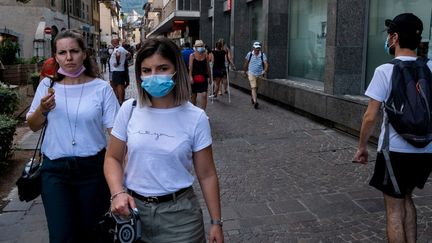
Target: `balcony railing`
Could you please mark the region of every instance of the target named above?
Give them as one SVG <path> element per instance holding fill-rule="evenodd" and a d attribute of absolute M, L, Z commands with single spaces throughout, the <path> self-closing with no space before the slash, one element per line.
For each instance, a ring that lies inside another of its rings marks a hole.
<path fill-rule="evenodd" d="M 199 11 L 200 9 L 200 1 L 198 0 L 170 0 L 167 5 L 165 5 L 162 11 L 162 20 L 167 18 L 171 14 L 175 11 Z"/>

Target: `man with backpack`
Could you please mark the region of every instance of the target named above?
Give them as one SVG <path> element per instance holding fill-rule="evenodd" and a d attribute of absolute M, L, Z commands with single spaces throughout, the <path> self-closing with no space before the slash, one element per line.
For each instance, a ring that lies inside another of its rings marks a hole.
<path fill-rule="evenodd" d="M 432 100 L 432 62 L 424 58 L 417 58 L 416 49 L 420 42 L 423 28 L 422 21 L 412 13 L 405 13 L 397 16 L 392 20 L 385 20 L 388 35 L 384 47 L 388 54 L 395 55 L 395 59 L 376 68 L 374 74 L 365 94 L 370 98 L 367 109 L 364 115 L 360 133 L 359 146 L 353 161 L 364 164 L 368 162 L 367 142 L 373 131 L 378 118 L 379 111 L 382 103 L 384 104 L 383 114 L 383 122 L 378 144 L 377 155 L 374 173 L 369 184 L 383 192 L 387 223 L 387 237 L 389 242 L 416 242 L 417 233 L 416 216 L 416 209 L 412 197 L 412 193 L 416 186 L 422 190 L 432 169 L 432 122 L 431 118 Z"/>
<path fill-rule="evenodd" d="M 246 55 L 245 60 L 243 67 L 244 73 L 248 78 L 250 84 L 251 90 L 251 102 L 255 109 L 258 109 L 257 94 L 257 90 L 259 86 L 259 82 L 268 71 L 268 64 L 266 55 L 261 51 L 262 47 L 260 42 L 257 41 L 253 43 L 253 50 Z"/>

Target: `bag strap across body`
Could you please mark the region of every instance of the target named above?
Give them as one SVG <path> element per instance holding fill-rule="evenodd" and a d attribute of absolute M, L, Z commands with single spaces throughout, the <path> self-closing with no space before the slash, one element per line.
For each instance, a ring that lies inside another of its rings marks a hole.
<path fill-rule="evenodd" d="M 391 164 L 389 152 L 389 143 L 390 139 L 389 130 L 389 121 L 387 117 L 385 117 L 384 120 L 384 135 L 383 140 L 382 149 L 381 149 L 384 156 L 386 169 L 385 172 L 384 180 L 383 184 L 386 185 L 388 184 L 388 179 L 390 178 L 394 190 L 397 195 L 401 195 L 400 189 L 396 180 L 393 169 Z"/>
<path fill-rule="evenodd" d="M 46 120 L 42 128 L 41 132 L 39 136 L 38 141 L 34 150 L 34 152 L 31 160 L 30 169 L 29 171 L 32 171 L 35 159 L 36 159 L 36 154 L 38 154 L 39 160 L 41 164 L 42 162 L 42 153 L 40 148 L 41 148 L 45 135 L 46 129 L 48 122 L 47 117 Z M 50 84 L 49 88 L 51 88 L 54 86 L 54 82 L 51 78 L 50 80 Z"/>

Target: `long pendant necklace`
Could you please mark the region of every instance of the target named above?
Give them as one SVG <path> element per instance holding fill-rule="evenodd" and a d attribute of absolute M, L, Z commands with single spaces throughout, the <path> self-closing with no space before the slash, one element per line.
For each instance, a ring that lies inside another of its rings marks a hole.
<path fill-rule="evenodd" d="M 73 146 L 76 145 L 75 138 L 76 133 L 77 121 L 78 113 L 81 101 L 82 96 L 85 83 L 82 84 L 81 93 L 79 99 L 75 116 L 74 126 L 74 130 L 72 132 L 72 127 L 69 115 L 68 108 L 67 96 L 66 87 L 64 86 L 65 101 L 67 117 L 70 130 L 72 137 L 72 142 L 71 142 Z"/>

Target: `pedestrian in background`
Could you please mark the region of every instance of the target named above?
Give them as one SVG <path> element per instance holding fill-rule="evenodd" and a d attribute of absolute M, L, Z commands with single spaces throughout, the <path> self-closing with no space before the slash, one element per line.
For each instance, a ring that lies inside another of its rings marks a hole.
<path fill-rule="evenodd" d="M 261 51 L 262 47 L 261 43 L 257 41 L 253 43 L 253 50 L 246 55 L 245 60 L 243 67 L 244 73 L 247 77 L 249 81 L 251 89 L 251 102 L 255 109 L 257 109 L 259 105 L 257 101 L 257 91 L 259 87 L 259 83 L 268 70 L 268 64 L 266 55 Z"/>
<path fill-rule="evenodd" d="M 211 220 L 211 226 L 209 230 L 209 242 L 223 243 L 220 201 L 218 179 L 212 155 L 212 140 L 209 122 L 205 112 L 188 102 L 190 87 L 188 75 L 180 50 L 174 42 L 166 37 L 146 39 L 137 55 L 135 70 L 138 90 L 138 101 L 135 108 L 133 99 L 126 101 L 120 109 L 114 125 L 107 152 L 104 169 L 111 192 L 111 209 L 113 213 L 124 216 L 129 215 L 131 209 L 138 208 L 142 225 L 142 241 L 147 242 L 206 242 L 201 208 L 192 186 L 195 173 L 201 187 Z M 128 162 L 123 168 L 123 157 L 127 150 Z"/>
<path fill-rule="evenodd" d="M 423 148 L 417 148 L 409 143 L 396 132 L 391 124 L 386 125 L 387 113 L 384 109 L 383 122 L 378 144 L 378 152 L 375 165 L 375 170 L 369 184 L 383 193 L 386 211 L 387 227 L 387 237 L 389 242 L 416 242 L 417 236 L 417 222 L 416 209 L 412 197 L 414 187 L 423 188 L 432 170 L 432 143 Z M 354 158 L 354 161 L 366 164 L 368 160 L 367 143 L 379 118 L 379 111 L 382 103 L 387 101 L 390 96 L 392 88 L 392 77 L 394 64 L 386 63 L 376 68 L 371 81 L 365 93 L 366 96 L 370 97 L 367 109 L 364 115 L 360 133 L 359 146 Z M 413 61 L 417 59 L 416 49 L 420 42 L 423 28 L 422 21 L 416 16 L 410 13 L 396 16 L 393 20 L 386 20 L 387 36 L 385 47 L 387 53 L 395 56 L 396 60 L 407 61 Z M 384 149 L 388 149 L 391 168 L 401 193 L 395 191 L 393 182 L 388 179 L 392 176 L 386 162 Z M 389 147 L 384 144 L 388 133 Z M 427 65 L 432 71 L 432 62 L 428 61 Z"/>
<path fill-rule="evenodd" d="M 107 61 L 107 65 L 109 74 L 109 81 L 112 88 L 112 73 L 111 66 L 109 62 L 110 58 L 114 51 L 114 47 L 112 45 L 108 45 L 108 52 L 109 56 Z"/>
<path fill-rule="evenodd" d="M 217 41 L 219 42 L 216 42 L 215 48 L 212 52 L 213 70 L 212 70 L 214 85 L 215 83 L 215 88 L 213 94 L 210 95 L 211 98 L 217 98 L 218 95 L 221 88 L 221 83 L 224 76 L 226 77 L 225 64 L 226 60 L 226 56 L 227 54 L 225 50 L 223 50 L 223 44 L 221 41 Z"/>
<path fill-rule="evenodd" d="M 125 89 L 129 84 L 128 74 L 126 66 L 128 68 L 127 61 L 127 57 L 131 54 L 127 50 L 120 45 L 119 39 L 115 38 L 111 42 L 114 48 L 109 60 L 110 69 L 112 73 L 112 78 L 111 85 L 117 98 L 120 105 L 123 103 L 125 96 Z"/>
<path fill-rule="evenodd" d="M 226 54 L 225 61 L 225 70 L 224 75 L 221 82 L 223 85 L 223 91 L 221 87 L 220 92 L 221 95 L 223 93 L 226 94 L 228 93 L 228 77 L 226 77 L 230 74 L 228 73 L 230 68 L 233 70 L 235 70 L 236 69 L 232 59 L 232 56 L 230 48 L 225 42 L 223 38 L 221 38 L 217 41 L 222 43 L 222 50 L 224 50 Z"/>
<path fill-rule="evenodd" d="M 189 68 L 189 59 L 190 55 L 195 51 L 191 48 L 191 44 L 188 42 L 187 41 L 184 45 L 184 46 L 181 52 L 182 52 L 182 56 L 186 65 L 187 68 Z"/>
<path fill-rule="evenodd" d="M 39 85 L 26 118 L 31 130 L 38 131 L 46 125 L 46 130 L 41 150 L 43 157 L 43 162 L 41 170 L 42 186 L 42 198 L 48 225 L 50 243 L 79 242 L 96 242 L 95 230 L 98 222 L 109 208 L 109 190 L 104 177 L 103 168 L 105 149 L 107 144 L 105 132 L 110 132 L 119 107 L 111 87 L 103 80 L 97 78 L 97 67 L 87 55 L 84 40 L 81 34 L 68 30 L 59 33 L 54 40 L 55 61 L 59 67 L 52 78 L 44 78 Z"/>
<path fill-rule="evenodd" d="M 108 50 L 106 46 L 107 45 L 103 45 L 101 49 L 99 50 L 99 54 L 102 72 L 103 73 L 105 73 L 107 69 L 107 63 L 108 59 L 110 56 L 109 52 L 108 54 Z"/>
<path fill-rule="evenodd" d="M 206 109 L 207 101 L 207 93 L 209 81 L 208 82 L 210 71 L 209 62 L 209 58 L 202 40 L 196 40 L 194 46 L 194 52 L 190 55 L 189 60 L 189 72 L 190 80 L 192 80 L 192 93 L 191 100 L 192 104 L 197 105 L 204 110 Z"/>

